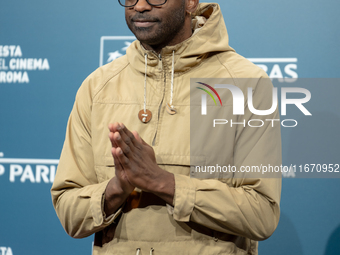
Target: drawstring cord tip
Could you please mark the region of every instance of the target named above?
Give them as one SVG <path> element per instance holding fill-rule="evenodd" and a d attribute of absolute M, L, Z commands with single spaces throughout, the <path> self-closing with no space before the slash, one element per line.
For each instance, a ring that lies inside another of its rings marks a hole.
<path fill-rule="evenodd" d="M 138 248 L 137 247 L 136 252 L 137 250 L 136 255 L 139 255 L 141 250 L 142 249 Z"/>
<path fill-rule="evenodd" d="M 171 115 L 173 115 L 177 113 L 177 110 L 172 106 L 174 105 L 170 105 L 168 102 L 167 107 L 167 112 Z"/>

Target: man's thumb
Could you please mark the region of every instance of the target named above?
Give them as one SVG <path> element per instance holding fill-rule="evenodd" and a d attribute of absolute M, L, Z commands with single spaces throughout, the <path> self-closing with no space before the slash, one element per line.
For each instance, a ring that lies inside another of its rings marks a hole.
<path fill-rule="evenodd" d="M 146 143 L 140 136 L 137 131 L 132 131 L 132 132 L 134 136 L 137 141 L 143 143 L 141 144 L 146 144 Z"/>

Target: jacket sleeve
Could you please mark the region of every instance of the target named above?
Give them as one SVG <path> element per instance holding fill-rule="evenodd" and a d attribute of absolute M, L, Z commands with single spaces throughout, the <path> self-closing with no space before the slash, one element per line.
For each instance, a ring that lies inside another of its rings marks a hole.
<path fill-rule="evenodd" d="M 71 236 L 75 238 L 83 238 L 101 230 L 113 222 L 121 210 L 120 208 L 114 215 L 107 218 L 103 212 L 103 198 L 108 181 L 98 183 L 97 177 L 95 171 L 93 154 L 91 142 L 91 122 L 92 94 L 88 84 L 84 82 L 77 94 L 76 100 L 68 121 L 66 136 L 57 171 L 51 191 L 53 205 L 64 229 Z"/>
<path fill-rule="evenodd" d="M 279 205 L 281 193 L 281 173 L 275 178 L 268 178 L 264 175 L 258 174 L 250 176 L 246 173 L 242 173 L 231 180 L 232 185 L 228 185 L 222 181 L 214 179 L 204 180 L 191 178 L 183 175 L 175 174 L 175 191 L 173 216 L 175 220 L 184 222 L 193 221 L 214 230 L 225 233 L 249 238 L 258 241 L 266 239 L 273 233 L 277 226 L 279 219 L 280 212 Z M 264 116 L 252 115 L 246 104 L 245 110 L 245 114 L 241 119 L 260 119 L 264 121 L 264 126 L 260 128 L 252 128 L 248 126 L 238 128 L 235 135 L 234 152 L 234 164 L 238 170 L 242 166 L 258 166 L 262 165 L 281 166 L 281 146 L 280 123 L 276 121 L 273 128 L 273 122 L 265 120 L 268 119 L 280 119 L 278 110 L 269 116 Z M 270 80 L 257 87 L 253 93 L 254 103 L 255 109 L 269 109 L 271 105 L 271 95 L 267 87 L 272 88 Z"/>

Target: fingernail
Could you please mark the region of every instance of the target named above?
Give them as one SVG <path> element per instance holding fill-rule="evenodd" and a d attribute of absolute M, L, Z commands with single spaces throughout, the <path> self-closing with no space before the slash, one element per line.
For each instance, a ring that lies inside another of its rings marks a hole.
<path fill-rule="evenodd" d="M 117 138 L 116 136 L 116 140 L 120 140 L 121 138 L 120 134 L 118 132 Z"/>
<path fill-rule="evenodd" d="M 123 123 L 122 123 L 120 123 L 120 124 L 123 130 L 125 127 Z"/>

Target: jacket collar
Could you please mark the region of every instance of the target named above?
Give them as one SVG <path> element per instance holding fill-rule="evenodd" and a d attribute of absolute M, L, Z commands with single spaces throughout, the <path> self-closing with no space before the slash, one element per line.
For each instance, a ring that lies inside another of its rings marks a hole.
<path fill-rule="evenodd" d="M 204 60 L 209 53 L 215 53 L 233 50 L 229 45 L 229 40 L 227 31 L 219 5 L 215 3 L 201 3 L 198 8 L 199 12 L 194 15 L 203 16 L 206 20 L 205 24 L 188 39 L 176 45 L 164 47 L 161 52 L 162 61 L 166 64 L 171 62 L 172 54 L 175 50 L 175 64 L 174 68 L 176 74 L 185 72 L 189 69 L 198 65 Z M 156 53 L 145 49 L 137 39 L 130 46 L 127 50 L 127 54 L 128 60 L 132 67 L 141 73 L 145 74 L 145 53 L 148 57 L 147 63 L 148 67 L 147 76 L 153 76 L 159 74 L 158 66 L 160 59 Z"/>

